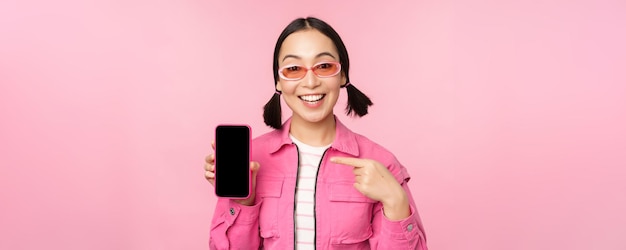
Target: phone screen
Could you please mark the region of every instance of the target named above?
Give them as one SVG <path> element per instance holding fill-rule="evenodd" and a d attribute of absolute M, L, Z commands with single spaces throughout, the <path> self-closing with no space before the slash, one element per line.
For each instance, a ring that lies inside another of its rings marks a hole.
<path fill-rule="evenodd" d="M 250 173 L 249 169 L 250 155 L 250 128 L 245 125 L 221 125 L 216 127 L 215 170 L 215 187 L 216 195 L 221 197 L 240 198 L 245 198 L 249 197 L 250 189 Z"/>

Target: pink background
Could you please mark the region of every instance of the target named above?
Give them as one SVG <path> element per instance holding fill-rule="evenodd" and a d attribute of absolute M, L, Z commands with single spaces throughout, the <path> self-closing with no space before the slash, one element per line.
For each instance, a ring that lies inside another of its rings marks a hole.
<path fill-rule="evenodd" d="M 626 249 L 626 45 L 626 1 L 573 1 L 374 1 L 287 1 L 267 3 L 263 1 L 105 1 L 11 1 L 0 1 L 0 249 L 207 249 L 208 232 L 215 200 L 212 187 L 203 179 L 203 156 L 209 153 L 215 125 L 224 122 L 250 123 L 256 136 L 270 130 L 261 122 L 262 106 L 273 93 L 271 60 L 274 43 L 283 27 L 295 17 L 313 15 L 330 22 L 342 36 L 352 57 L 352 82 L 375 101 L 371 114 L 359 120 L 343 116 L 344 95 L 335 111 L 347 125 L 392 150 L 413 176 L 410 184 L 426 228 L 430 249 Z"/>

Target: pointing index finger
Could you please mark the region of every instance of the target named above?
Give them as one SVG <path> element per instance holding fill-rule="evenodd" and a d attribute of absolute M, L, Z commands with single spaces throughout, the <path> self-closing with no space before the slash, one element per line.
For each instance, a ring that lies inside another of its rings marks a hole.
<path fill-rule="evenodd" d="M 364 167 L 365 165 L 365 161 L 362 159 L 350 157 L 332 157 L 330 160 L 331 162 L 354 167 Z"/>

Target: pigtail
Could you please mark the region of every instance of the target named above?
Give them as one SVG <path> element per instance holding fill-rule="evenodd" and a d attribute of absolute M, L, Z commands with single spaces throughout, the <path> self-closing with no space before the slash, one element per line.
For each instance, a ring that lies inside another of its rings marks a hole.
<path fill-rule="evenodd" d="M 280 129 L 282 126 L 281 109 L 280 96 L 281 92 L 276 91 L 270 100 L 264 106 L 264 111 L 263 115 L 265 124 L 275 129 Z"/>
<path fill-rule="evenodd" d="M 348 82 L 342 87 L 345 87 L 347 92 L 348 98 L 346 108 L 346 115 L 356 115 L 360 117 L 365 116 L 368 112 L 368 107 L 373 105 L 372 100 L 363 93 L 355 87 L 355 86 Z"/>

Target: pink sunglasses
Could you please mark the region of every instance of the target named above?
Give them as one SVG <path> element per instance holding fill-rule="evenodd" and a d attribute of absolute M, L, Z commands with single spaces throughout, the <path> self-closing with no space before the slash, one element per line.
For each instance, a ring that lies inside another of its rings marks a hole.
<path fill-rule="evenodd" d="M 318 77 L 323 78 L 332 77 L 338 74 L 341 70 L 341 64 L 337 62 L 321 62 L 316 64 L 309 68 L 299 65 L 292 64 L 281 67 L 278 71 L 279 76 L 283 79 L 292 81 L 299 80 L 305 77 L 308 71 L 311 70 Z"/>

